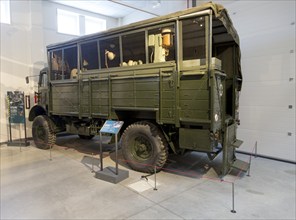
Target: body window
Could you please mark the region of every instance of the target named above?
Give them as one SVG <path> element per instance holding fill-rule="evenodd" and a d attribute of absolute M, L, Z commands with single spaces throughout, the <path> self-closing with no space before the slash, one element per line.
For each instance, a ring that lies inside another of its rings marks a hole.
<path fill-rule="evenodd" d="M 125 35 L 122 36 L 122 41 L 123 61 L 121 65 L 122 66 L 128 66 L 139 65 L 144 64 L 146 60 L 145 49 L 145 33 L 143 30 L 142 32 Z"/>
<path fill-rule="evenodd" d="M 206 56 L 206 51 L 205 30 L 205 17 L 198 17 L 196 18 L 184 20 L 182 22 L 182 27 L 183 33 L 182 31 L 183 47 L 182 49 L 183 53 L 183 60 L 200 59 L 204 59 Z"/>
<path fill-rule="evenodd" d="M 42 78 L 42 82 L 41 87 L 47 87 L 48 79 L 47 77 L 49 76 L 46 74 L 41 75 L 44 76 Z"/>
<path fill-rule="evenodd" d="M 58 50 L 50 53 L 51 65 L 51 80 L 61 80 L 62 78 L 62 50 Z"/>
<path fill-rule="evenodd" d="M 51 71 L 50 78 L 52 80 L 61 80 L 65 79 L 76 78 L 77 74 L 77 47 L 70 47 L 72 48 L 68 48 L 54 51 L 50 52 Z"/>
<path fill-rule="evenodd" d="M 103 40 L 100 41 L 100 50 L 101 64 L 101 68 L 105 68 L 118 67 L 120 66 L 120 56 L 119 39 L 118 37 L 114 37 L 116 38 L 112 38 Z"/>
<path fill-rule="evenodd" d="M 75 79 L 77 76 L 77 47 L 72 47 L 70 48 L 64 49 L 64 64 L 63 68 L 64 78 L 62 79 Z"/>
<path fill-rule="evenodd" d="M 81 45 L 81 58 L 82 56 L 81 65 L 81 70 L 83 71 L 95 69 L 98 69 L 99 67 L 98 50 L 97 41 L 92 42 L 86 43 Z"/>
<path fill-rule="evenodd" d="M 40 72 L 38 84 L 40 87 L 47 87 L 48 77 L 47 79 L 48 75 L 47 77 L 47 72 L 42 72 L 41 74 Z"/>
<path fill-rule="evenodd" d="M 149 63 L 165 62 L 168 61 L 175 60 L 175 52 L 174 33 L 175 31 L 173 26 L 169 26 L 165 26 L 160 28 L 153 29 L 148 31 L 148 57 Z"/>

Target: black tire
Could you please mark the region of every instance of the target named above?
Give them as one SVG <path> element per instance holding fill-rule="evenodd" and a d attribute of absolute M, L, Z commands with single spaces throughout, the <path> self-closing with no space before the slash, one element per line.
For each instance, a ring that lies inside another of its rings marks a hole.
<path fill-rule="evenodd" d="M 148 173 L 154 172 L 154 168 L 156 165 L 156 172 L 160 171 L 163 166 L 166 162 L 168 155 L 168 146 L 167 142 L 164 137 L 162 132 L 157 126 L 152 123 L 148 122 L 138 122 L 133 124 L 132 124 L 126 128 L 121 138 L 121 145 L 123 156 L 124 158 L 131 168 L 137 171 Z"/>
<path fill-rule="evenodd" d="M 44 149 L 48 149 L 52 147 L 55 143 L 56 139 L 56 135 L 54 132 L 54 125 L 53 123 L 48 116 L 44 115 L 39 115 L 34 119 L 32 127 L 32 133 L 33 139 L 37 148 Z"/>
<path fill-rule="evenodd" d="M 82 139 L 89 140 L 93 138 L 95 136 L 93 135 L 82 135 L 78 134 L 78 136 Z"/>

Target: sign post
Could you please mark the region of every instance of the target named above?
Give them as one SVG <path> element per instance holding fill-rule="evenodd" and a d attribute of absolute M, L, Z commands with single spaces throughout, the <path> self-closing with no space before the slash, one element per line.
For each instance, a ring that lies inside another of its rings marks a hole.
<path fill-rule="evenodd" d="M 120 170 L 118 167 L 118 140 L 117 136 L 124 122 L 122 121 L 118 121 L 108 120 L 104 123 L 103 127 L 100 130 L 100 171 L 96 172 L 96 173 L 95 177 L 109 182 L 116 183 L 117 183 L 129 177 L 129 172 L 126 170 Z M 105 134 L 103 133 L 115 135 L 115 169 L 112 167 L 108 167 L 104 168 L 103 165 L 103 159 L 102 138 L 102 134 Z"/>

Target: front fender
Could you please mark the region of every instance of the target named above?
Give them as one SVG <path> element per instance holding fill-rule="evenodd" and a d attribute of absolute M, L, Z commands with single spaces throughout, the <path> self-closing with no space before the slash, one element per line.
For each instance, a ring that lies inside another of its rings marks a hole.
<path fill-rule="evenodd" d="M 35 117 L 39 116 L 40 115 L 46 115 L 46 111 L 43 107 L 39 105 L 36 105 L 30 110 L 29 115 L 29 121 L 33 121 Z"/>

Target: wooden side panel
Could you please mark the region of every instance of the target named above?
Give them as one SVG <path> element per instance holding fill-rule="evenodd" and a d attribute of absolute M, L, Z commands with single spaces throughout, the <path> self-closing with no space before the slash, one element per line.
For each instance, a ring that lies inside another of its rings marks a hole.
<path fill-rule="evenodd" d="M 77 83 L 57 84 L 52 85 L 52 112 L 55 114 L 77 114 L 79 113 L 78 94 L 78 83 L 76 82 Z"/>
<path fill-rule="evenodd" d="M 200 76 L 189 76 L 181 77 L 180 84 L 180 118 L 184 119 L 203 120 L 208 120 L 210 117 L 209 113 L 210 107 L 210 94 L 208 88 L 208 84 L 207 77 L 204 75 Z"/>
<path fill-rule="evenodd" d="M 175 66 L 164 68 L 158 68 L 146 69 L 121 73 L 111 78 L 111 101 L 112 109 L 118 109 L 123 108 L 126 110 L 139 111 L 143 111 L 143 109 L 158 109 L 159 118 L 156 119 L 161 123 L 175 123 L 176 96 L 175 95 L 176 87 L 175 78 Z"/>
<path fill-rule="evenodd" d="M 176 89 L 176 85 L 174 72 L 172 70 L 171 75 L 167 76 L 163 76 L 161 79 L 161 89 L 160 87 L 161 93 L 161 98 L 160 103 L 161 107 L 160 118 L 161 122 L 166 123 L 171 123 L 171 124 L 176 122 Z"/>
<path fill-rule="evenodd" d="M 85 115 L 90 113 L 90 83 L 89 81 L 85 81 L 87 82 L 82 82 L 81 93 L 81 103 L 80 101 L 81 107 L 81 111 L 82 115 Z"/>
<path fill-rule="evenodd" d="M 91 82 L 91 112 L 94 115 L 108 116 L 109 110 L 109 81 L 107 80 L 104 80 L 100 81 L 95 81 Z"/>
<path fill-rule="evenodd" d="M 159 85 L 158 78 L 152 77 L 148 77 L 146 78 L 142 78 L 116 79 L 112 80 L 112 107 L 116 108 L 117 107 L 145 108 L 157 108 L 159 105 Z"/>

